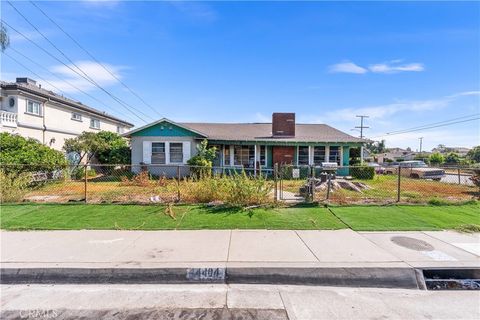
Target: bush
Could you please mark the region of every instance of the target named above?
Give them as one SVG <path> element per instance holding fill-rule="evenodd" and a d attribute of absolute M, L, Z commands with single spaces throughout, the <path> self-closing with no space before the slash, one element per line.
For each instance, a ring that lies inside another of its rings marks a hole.
<path fill-rule="evenodd" d="M 208 147 L 208 142 L 205 138 L 197 147 L 197 155 L 190 158 L 187 162 L 191 166 L 191 174 L 194 178 L 199 179 L 210 176 L 211 175 L 212 163 L 216 156 L 216 147 Z"/>
<path fill-rule="evenodd" d="M 66 167 L 67 161 L 63 153 L 42 144 L 36 140 L 29 138 L 27 139 L 18 135 L 14 135 L 4 132 L 0 134 L 0 163 L 8 166 L 4 166 L 3 170 L 7 173 L 16 173 L 38 171 L 52 171 Z"/>
<path fill-rule="evenodd" d="M 429 158 L 429 163 L 433 165 L 439 165 L 443 163 L 444 163 L 445 159 L 443 155 L 439 153 L 433 153 Z"/>
<path fill-rule="evenodd" d="M 85 171 L 84 167 L 77 167 L 73 169 L 70 175 L 71 178 L 75 180 L 80 180 L 85 178 Z M 95 170 L 93 169 L 87 169 L 87 178 L 89 178 L 97 176 L 97 174 Z"/>
<path fill-rule="evenodd" d="M 350 170 L 350 174 L 353 178 L 360 179 L 364 179 L 371 180 L 374 178 L 375 174 L 375 169 L 374 167 L 366 166 L 362 166 L 360 167 L 351 167 Z"/>
<path fill-rule="evenodd" d="M 31 182 L 31 174 L 25 172 L 23 173 L 7 173 L 0 169 L 0 203 L 9 202 L 17 202 L 21 201 L 26 193 Z"/>

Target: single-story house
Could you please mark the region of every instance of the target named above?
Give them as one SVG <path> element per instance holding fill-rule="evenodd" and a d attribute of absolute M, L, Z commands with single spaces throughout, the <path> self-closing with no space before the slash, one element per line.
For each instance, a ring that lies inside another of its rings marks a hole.
<path fill-rule="evenodd" d="M 139 171 L 142 165 L 159 165 L 149 166 L 149 170 L 153 173 L 165 172 L 166 175 L 175 175 L 177 171 L 176 167 L 181 166 L 182 175 L 188 173 L 187 161 L 197 153 L 197 145 L 206 138 L 210 146 L 217 146 L 217 156 L 214 162 L 214 167 L 225 168 L 243 168 L 247 170 L 260 169 L 272 169 L 274 164 L 313 165 L 320 165 L 324 162 L 334 162 L 341 166 L 349 166 L 349 148 L 360 147 L 366 140 L 349 135 L 325 124 L 296 124 L 294 113 L 273 113 L 272 123 L 177 123 L 165 118 L 123 134 L 131 140 L 133 171 Z M 171 167 L 170 171 L 165 169 Z"/>

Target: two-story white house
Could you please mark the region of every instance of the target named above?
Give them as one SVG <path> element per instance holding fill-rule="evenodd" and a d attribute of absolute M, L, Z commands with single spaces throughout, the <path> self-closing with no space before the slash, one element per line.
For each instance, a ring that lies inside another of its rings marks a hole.
<path fill-rule="evenodd" d="M 8 132 L 35 139 L 46 145 L 58 150 L 62 150 L 65 139 L 75 137 L 86 131 L 109 131 L 121 134 L 130 130 L 134 125 L 128 122 L 110 115 L 104 112 L 85 105 L 80 102 L 69 99 L 44 89 L 33 80 L 28 78 L 17 78 L 15 83 L 0 82 L 0 132 Z"/>

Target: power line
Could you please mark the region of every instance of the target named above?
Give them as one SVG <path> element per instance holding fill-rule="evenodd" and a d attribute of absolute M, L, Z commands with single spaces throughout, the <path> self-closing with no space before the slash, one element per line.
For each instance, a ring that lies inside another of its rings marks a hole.
<path fill-rule="evenodd" d="M 408 131 L 406 130 L 401 132 L 389 134 L 388 133 L 384 135 L 377 136 L 372 138 L 377 138 L 382 137 L 395 135 L 408 133 L 413 132 L 430 129 L 440 127 L 447 126 L 455 124 L 478 120 L 480 119 L 480 117 L 475 117 L 477 118 L 465 119 L 467 120 L 456 121 L 448 123 L 436 125 L 429 126 L 425 126 L 421 128 L 417 129 L 409 130 Z"/>
<path fill-rule="evenodd" d="M 83 70 L 71 59 L 60 49 L 46 36 L 24 15 L 8 0 L 6 1 L 27 23 L 39 33 L 42 37 L 74 66 L 83 74 L 81 74 L 66 64 L 62 61 L 55 57 L 55 59 L 59 61 L 64 65 L 77 74 L 88 81 L 95 86 L 104 92 L 124 107 L 133 109 L 152 120 L 154 119 L 139 110 L 123 101 L 119 98 L 114 95 L 101 86 L 94 80 Z M 148 122 L 139 117 L 134 112 L 135 116 L 136 116 L 146 123 Z"/>
<path fill-rule="evenodd" d="M 442 121 L 433 123 L 426 125 L 419 126 L 401 130 L 392 131 L 387 133 L 389 135 L 403 132 L 404 131 L 409 131 L 415 129 L 420 129 L 426 126 L 428 126 L 446 123 L 456 120 L 458 120 L 472 117 L 480 115 L 480 113 L 477 113 L 473 114 L 460 117 L 454 118 L 447 120 Z"/>
<path fill-rule="evenodd" d="M 67 84 L 71 87 L 82 93 L 88 97 L 96 101 L 105 107 L 113 112 L 115 112 L 115 110 L 113 109 L 105 103 L 94 96 L 88 93 L 70 82 L 61 78 L 61 77 L 47 69 L 47 68 L 36 62 L 32 59 L 25 55 L 19 51 L 12 47 L 10 47 L 7 49 L 12 50 L 33 64 L 42 69 L 51 75 L 55 77 L 63 82 Z M 45 79 L 39 76 L 32 71 L 30 70 L 35 75 L 61 92 L 63 91 L 59 89 L 57 88 L 59 87 L 54 86 L 51 84 Z M 131 119 L 131 115 L 122 115 L 127 118 Z"/>
<path fill-rule="evenodd" d="M 1 21 L 11 29 L 16 32 L 28 41 L 44 52 L 51 57 L 63 65 L 76 74 L 93 84 L 93 83 L 82 75 L 76 70 L 71 67 L 42 47 L 28 37 L 24 34 L 6 22 L 5 20 L 1 19 Z M 130 109 L 127 104 L 124 105 L 120 100 L 98 85 L 94 84 L 94 85 L 100 89 L 116 101 L 123 107 L 132 114 L 139 119 L 144 122 L 147 123 L 145 120 Z M 141 113 L 140 111 L 136 110 L 136 111 Z"/>
<path fill-rule="evenodd" d="M 120 79 L 103 64 L 97 59 L 72 36 L 67 32 L 44 11 L 36 4 L 32 1 L 29 2 L 34 6 L 49 20 L 55 25 L 69 38 L 81 49 L 92 59 L 106 71 L 121 84 L 131 93 L 141 101 L 145 105 L 148 107 L 158 115 L 161 116 L 161 114 L 148 103 L 138 94 Z"/>

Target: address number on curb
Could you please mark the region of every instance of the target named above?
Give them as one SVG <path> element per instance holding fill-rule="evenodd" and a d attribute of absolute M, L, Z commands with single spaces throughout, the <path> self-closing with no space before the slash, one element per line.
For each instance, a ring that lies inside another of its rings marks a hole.
<path fill-rule="evenodd" d="M 215 281 L 224 280 L 225 278 L 225 268 L 189 268 L 191 269 L 187 269 L 187 278 L 188 280 L 197 281 Z"/>

